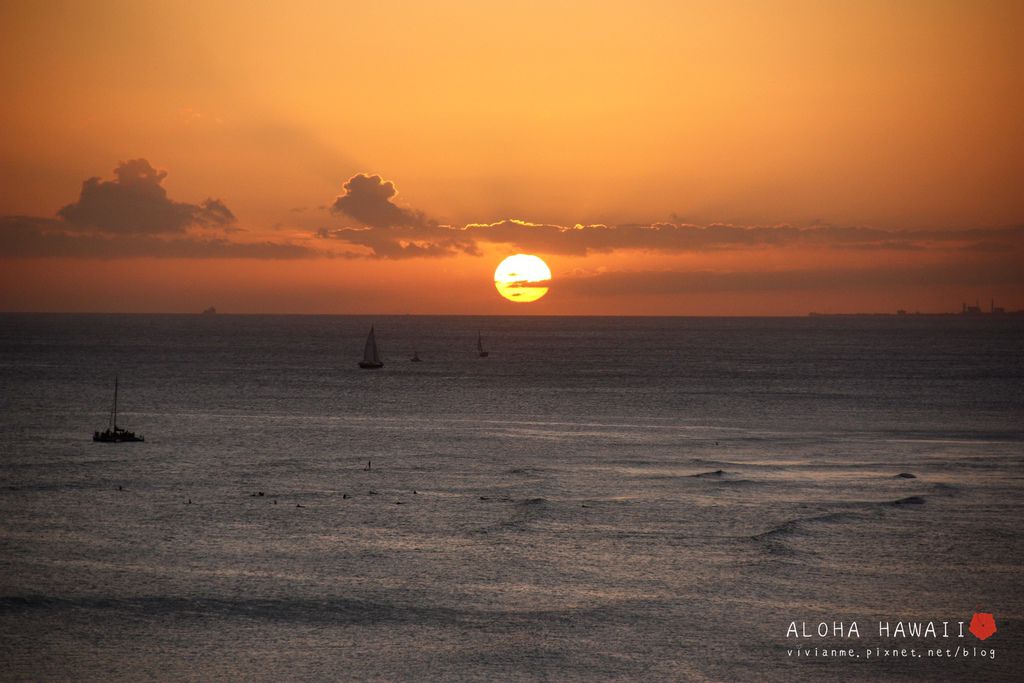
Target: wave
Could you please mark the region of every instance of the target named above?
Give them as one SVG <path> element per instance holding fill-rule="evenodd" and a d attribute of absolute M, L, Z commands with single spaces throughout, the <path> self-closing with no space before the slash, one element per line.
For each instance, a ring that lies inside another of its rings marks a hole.
<path fill-rule="evenodd" d="M 946 496 L 953 496 L 961 493 L 961 487 L 956 485 L 942 482 L 935 482 L 932 486 L 933 491 L 939 495 Z"/>
<path fill-rule="evenodd" d="M 714 467 L 720 467 L 739 466 L 735 462 L 701 458 L 694 457 L 696 458 L 689 458 L 687 462 L 698 465 L 702 465 Z"/>
<path fill-rule="evenodd" d="M 916 505 L 921 505 L 925 504 L 926 500 L 923 496 L 910 496 L 890 502 L 889 505 L 897 506 Z"/>
<path fill-rule="evenodd" d="M 690 475 L 688 477 L 713 481 L 717 484 L 725 486 L 746 485 L 752 485 L 760 482 L 748 479 L 738 479 L 733 477 L 738 476 L 738 473 L 719 469 Z"/>
<path fill-rule="evenodd" d="M 342 598 L 314 599 L 273 599 L 243 598 L 235 599 L 206 597 L 192 598 L 173 596 L 115 597 L 80 597 L 70 598 L 42 595 L 0 596 L 0 614 L 36 611 L 68 612 L 89 611 L 107 611 L 145 615 L 171 615 L 183 617 L 198 617 L 219 616 L 229 618 L 258 618 L 274 621 L 336 624 L 340 625 L 384 623 L 457 623 L 471 618 L 473 614 L 446 607 L 407 606 L 363 600 Z"/>
<path fill-rule="evenodd" d="M 74 490 L 99 490 L 116 489 L 118 483 L 109 481 L 67 481 L 64 482 L 13 484 L 3 486 L 0 490 L 13 491 L 42 492 Z"/>
<path fill-rule="evenodd" d="M 510 498 L 493 499 L 497 502 L 513 502 L 511 515 L 506 518 L 475 529 L 472 533 L 485 534 L 493 532 L 522 531 L 526 530 L 529 525 L 548 513 L 550 509 L 549 501 L 543 496 L 515 501 Z M 488 498 L 480 498 L 484 500 L 493 500 Z"/>
<path fill-rule="evenodd" d="M 519 467 L 517 468 L 513 468 L 506 471 L 507 474 L 522 475 L 538 475 L 548 471 L 544 468 L 534 467 Z"/>
<path fill-rule="evenodd" d="M 752 535 L 750 538 L 757 541 L 768 541 L 801 532 L 805 527 L 816 524 L 855 521 L 863 520 L 863 516 L 854 513 L 844 512 L 833 512 L 821 515 L 808 517 L 799 517 L 788 520 L 764 532 Z"/>

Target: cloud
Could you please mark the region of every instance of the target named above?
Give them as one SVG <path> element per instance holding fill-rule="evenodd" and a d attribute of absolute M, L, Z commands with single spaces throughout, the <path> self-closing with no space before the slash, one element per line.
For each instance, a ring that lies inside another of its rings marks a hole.
<path fill-rule="evenodd" d="M 152 167 L 146 159 L 135 159 L 120 163 L 114 170 L 115 180 L 105 181 L 95 176 L 84 181 L 78 201 L 63 207 L 56 213 L 73 229 L 125 235 L 182 233 L 190 227 L 227 227 L 235 221 L 235 216 L 220 199 L 207 199 L 198 205 L 170 200 L 161 184 L 167 174 Z"/>
<path fill-rule="evenodd" d="M 386 228 L 399 226 L 407 227 L 430 223 L 423 213 L 399 207 L 390 200 L 397 195 L 397 190 L 393 182 L 384 180 L 378 175 L 357 174 L 343 184 L 344 194 L 337 197 L 331 208 L 332 212 L 347 215 L 364 225 L 377 228 Z"/>
<path fill-rule="evenodd" d="M 439 224 L 420 211 L 400 206 L 394 201 L 398 193 L 395 184 L 379 176 L 362 173 L 351 177 L 343 186 L 344 193 L 336 198 L 331 207 L 331 213 L 357 221 L 361 227 L 324 228 L 317 232 L 318 237 L 335 239 L 370 249 L 368 256 L 378 258 L 442 257 L 462 253 L 479 255 L 479 243 L 506 244 L 521 251 L 582 256 L 619 250 L 643 250 L 669 252 L 704 251 L 748 248 L 794 246 L 904 250 L 924 248 L 905 233 L 864 228 L 823 226 L 800 228 L 789 226 L 738 226 L 719 224 L 704 226 L 670 223 L 610 225 L 601 224 L 564 226 L 509 219 L 491 223 L 471 223 L 461 228 Z M 948 235 L 937 234 L 929 239 L 948 239 Z M 974 235 L 978 240 L 991 235 Z"/>
<path fill-rule="evenodd" d="M 809 290 L 837 290 L 882 287 L 959 285 L 969 286 L 1024 285 L 1024 273 L 1015 258 L 1005 258 L 995 262 L 945 264 L 910 267 L 888 266 L 869 268 L 821 269 L 798 269 L 782 271 L 751 271 L 729 272 L 695 271 L 618 271 L 561 277 L 557 284 L 560 292 L 591 297 L 670 295 L 692 295 L 716 293 Z"/>
<path fill-rule="evenodd" d="M 184 236 L 165 237 L 150 235 L 113 235 L 68 231 L 66 221 L 28 216 L 0 216 L 0 253 L 5 257 L 54 257 L 106 259 L 140 257 L 171 258 L 238 258 L 261 259 L 292 259 L 331 256 L 326 253 L 302 245 L 267 241 L 243 243 L 220 238 L 199 238 Z"/>
<path fill-rule="evenodd" d="M 342 228 L 336 229 L 322 228 L 315 233 L 315 237 L 322 239 L 336 239 L 349 244 L 369 248 L 369 253 L 349 253 L 344 255 L 351 257 L 365 257 L 385 259 L 395 259 L 445 257 L 462 253 L 475 256 L 481 255 L 474 242 L 445 234 L 447 228 L 435 226 L 431 229 L 372 229 Z"/>
<path fill-rule="evenodd" d="M 551 287 L 553 281 L 549 280 L 517 280 L 515 281 L 503 283 L 503 288 L 532 288 Z"/>
<path fill-rule="evenodd" d="M 392 200 L 397 194 L 397 189 L 392 181 L 385 181 L 378 175 L 357 174 L 343 184 L 344 193 L 336 198 L 330 209 L 332 213 L 353 219 L 363 227 L 321 228 L 315 235 L 323 239 L 337 239 L 350 244 L 368 248 L 367 257 L 393 259 L 452 256 L 459 253 L 479 255 L 475 242 L 464 235 L 463 231 L 440 225 L 422 212 L 398 206 Z"/>
<path fill-rule="evenodd" d="M 738 226 L 722 224 L 702 225 L 659 223 L 647 225 L 576 225 L 571 227 L 533 223 L 517 220 L 505 220 L 496 223 L 467 225 L 464 232 L 471 240 L 508 244 L 519 250 L 551 254 L 582 255 L 619 250 L 643 250 L 665 252 L 692 252 L 781 247 L 892 250 L 919 250 L 956 247 L 977 250 L 982 245 L 989 249 L 994 243 L 1007 247 L 1024 244 L 1024 226 L 996 229 L 909 231 L 885 230 L 860 227 L 816 226 L 801 228 L 790 226 Z"/>
<path fill-rule="evenodd" d="M 398 191 L 394 183 L 376 175 L 362 173 L 353 176 L 343 184 L 344 193 L 335 198 L 330 212 L 358 223 L 357 227 L 321 228 L 316 237 L 335 239 L 367 249 L 366 257 L 388 259 L 450 256 L 462 253 L 480 255 L 480 243 L 499 244 L 530 253 L 584 256 L 623 250 L 636 250 L 675 253 L 777 248 L 797 248 L 887 251 L 963 250 L 972 251 L 1018 249 L 1024 246 L 1024 226 L 993 229 L 939 230 L 887 230 L 854 226 L 741 226 L 725 224 L 697 225 L 684 223 L 559 225 L 535 223 L 514 218 L 490 223 L 471 223 L 462 227 L 442 225 L 420 211 L 395 204 Z"/>
<path fill-rule="evenodd" d="M 312 244 L 277 242 L 242 243 L 225 238 L 235 228 L 235 215 L 222 200 L 210 198 L 196 204 L 172 200 L 162 185 L 166 174 L 142 158 L 119 163 L 112 180 L 86 179 L 77 201 L 58 210 L 56 218 L 10 216 L 0 219 L 0 248 L 4 256 L 162 257 L 283 258 L 323 257 L 397 259 L 448 257 L 461 254 L 479 256 L 485 243 L 531 253 L 581 256 L 625 250 L 671 253 L 690 253 L 789 248 L 891 252 L 930 251 L 998 255 L 1024 252 L 1024 226 L 953 230 L 889 230 L 852 226 L 813 225 L 809 227 L 671 223 L 563 226 L 512 219 L 454 227 L 441 224 L 423 212 L 397 204 L 398 190 L 393 182 L 363 172 L 349 178 L 328 209 L 345 223 L 316 230 Z M 332 240 L 355 248 L 341 252 L 327 243 Z"/>
<path fill-rule="evenodd" d="M 235 215 L 220 199 L 208 199 L 197 205 L 171 200 L 161 184 L 167 172 L 157 170 L 144 158 L 120 163 L 114 171 L 115 179 L 108 182 L 94 177 L 84 181 L 78 201 L 60 208 L 56 218 L 29 216 L 0 216 L 0 255 L 7 257 L 129 258 L 133 257 L 293 259 L 333 255 L 303 245 L 270 241 L 256 242 L 239 242 L 226 239 L 225 234 L 235 231 Z"/>

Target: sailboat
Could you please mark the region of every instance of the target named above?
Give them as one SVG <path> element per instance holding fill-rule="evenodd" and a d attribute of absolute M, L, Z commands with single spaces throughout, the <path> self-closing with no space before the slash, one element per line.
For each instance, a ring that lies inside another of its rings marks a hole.
<path fill-rule="evenodd" d="M 374 327 L 371 326 L 364 349 L 364 357 L 358 364 L 360 368 L 367 369 L 377 369 L 383 367 L 383 363 L 379 358 L 375 337 Z"/>
<path fill-rule="evenodd" d="M 418 352 L 415 348 L 414 353 L 411 359 L 409 360 L 412 362 L 422 362 L 422 359 L 419 357 Z"/>
<path fill-rule="evenodd" d="M 489 352 L 484 349 L 482 342 L 482 335 L 478 332 L 478 340 L 477 344 L 479 357 L 484 358 L 488 357 Z"/>
<path fill-rule="evenodd" d="M 117 423 L 118 407 L 117 409 L 118 397 L 118 378 L 115 374 L 115 388 L 113 404 L 108 428 L 102 432 L 95 431 L 93 437 L 94 442 L 106 442 L 110 443 L 127 442 L 144 442 L 144 437 L 119 427 Z"/>

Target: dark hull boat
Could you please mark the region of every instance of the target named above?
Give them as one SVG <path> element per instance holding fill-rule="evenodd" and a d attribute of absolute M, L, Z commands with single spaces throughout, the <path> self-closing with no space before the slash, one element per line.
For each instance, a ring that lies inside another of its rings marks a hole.
<path fill-rule="evenodd" d="M 111 414 L 110 421 L 107 429 L 101 432 L 95 431 L 93 437 L 94 442 L 116 443 L 131 442 L 144 442 L 144 437 L 133 432 L 122 428 L 117 425 L 118 409 L 118 379 L 115 375 L 115 386 L 114 399 Z"/>
<path fill-rule="evenodd" d="M 368 335 L 364 349 L 364 358 L 358 364 L 361 369 L 379 369 L 384 365 L 379 356 L 375 339 L 374 327 L 372 326 Z"/>
<path fill-rule="evenodd" d="M 109 428 L 101 432 L 94 432 L 93 440 L 97 442 L 117 443 L 124 442 L 144 442 L 144 437 L 133 432 L 120 428 Z"/>

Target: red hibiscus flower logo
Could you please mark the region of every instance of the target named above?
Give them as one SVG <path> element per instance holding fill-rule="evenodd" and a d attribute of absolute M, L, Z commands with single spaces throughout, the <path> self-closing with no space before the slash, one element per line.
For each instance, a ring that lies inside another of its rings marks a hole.
<path fill-rule="evenodd" d="M 993 635 L 997 631 L 994 616 L 990 613 L 974 613 L 969 628 L 970 632 L 983 641 Z"/>

